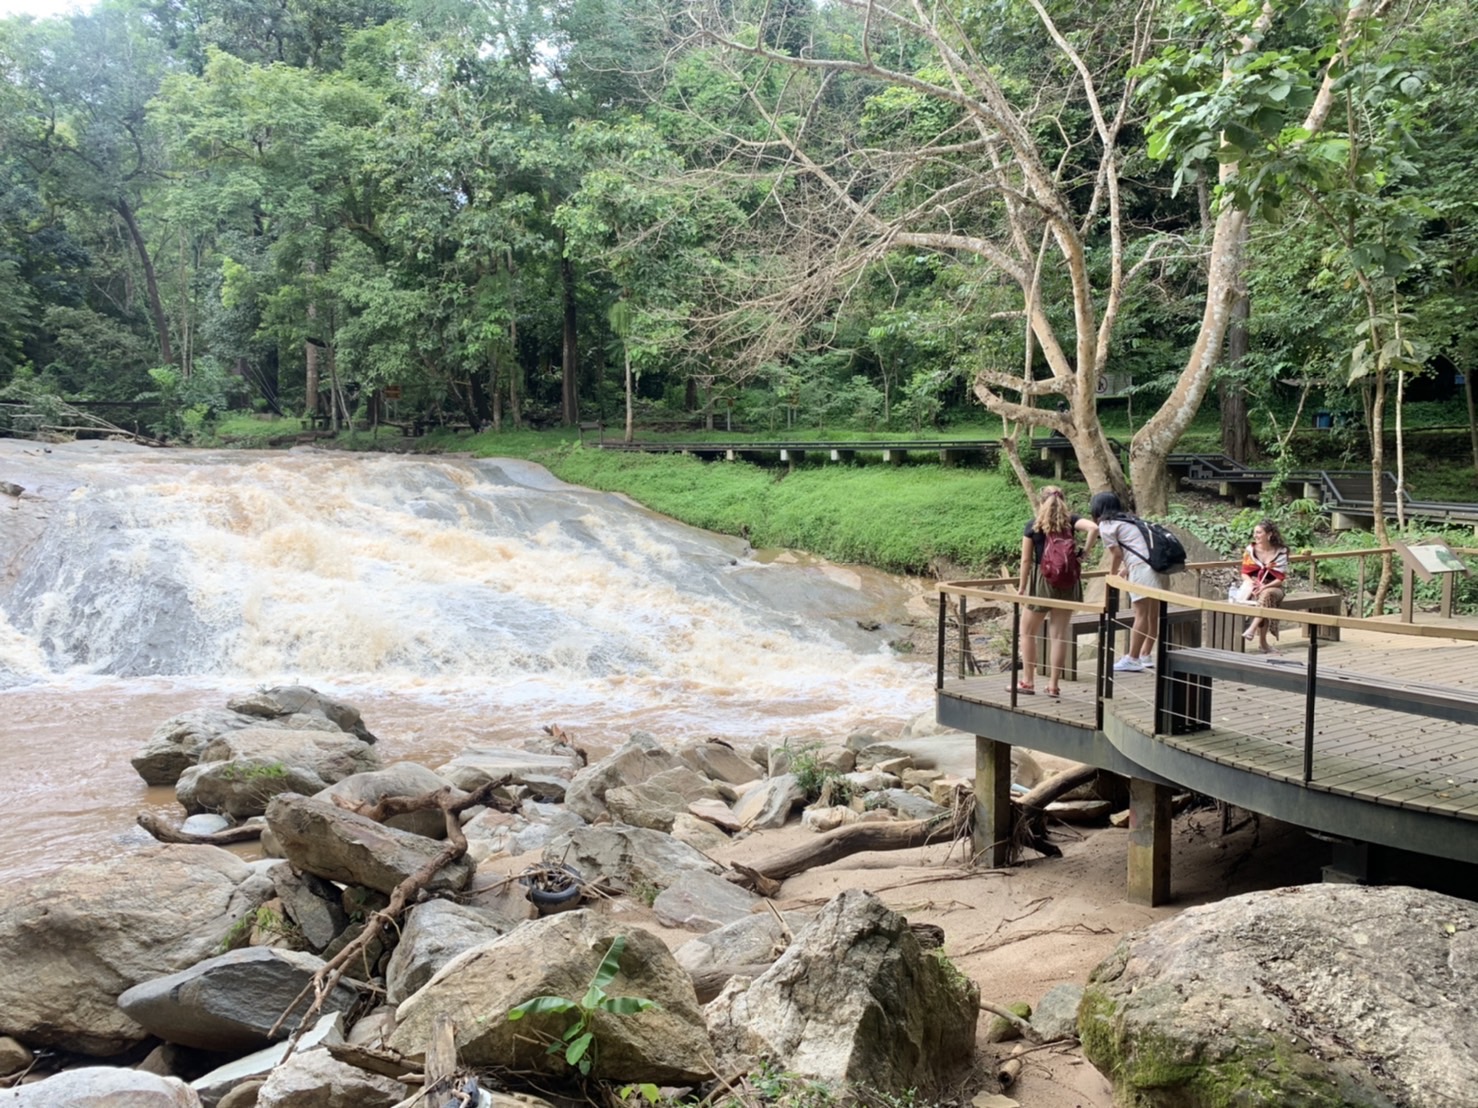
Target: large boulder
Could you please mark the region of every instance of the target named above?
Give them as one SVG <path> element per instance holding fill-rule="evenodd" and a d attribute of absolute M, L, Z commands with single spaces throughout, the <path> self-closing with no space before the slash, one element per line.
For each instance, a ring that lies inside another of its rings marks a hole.
<path fill-rule="evenodd" d="M 192 1081 L 191 1085 L 207 1108 L 214 1108 L 237 1090 L 259 1084 L 292 1052 L 308 1051 L 319 1045 L 342 1044 L 345 1040 L 340 1012 L 331 1012 L 319 1017 L 314 1025 L 294 1042 L 284 1040 L 240 1058 L 236 1058 Z"/>
<path fill-rule="evenodd" d="M 202 1101 L 193 1090 L 179 1079 L 132 1069 L 103 1066 L 94 1066 L 65 1071 L 41 1081 L 0 1092 L 0 1104 L 9 1108 L 201 1108 Z"/>
<path fill-rule="evenodd" d="M 445 965 L 460 954 L 506 934 L 525 919 L 511 920 L 487 909 L 464 905 L 441 899 L 433 899 L 411 908 L 401 925 L 399 939 L 386 971 L 386 1002 L 395 1006 L 422 987 Z"/>
<path fill-rule="evenodd" d="M 577 869 L 587 883 L 606 883 L 627 891 L 642 888 L 658 892 L 682 881 L 686 875 L 695 872 L 722 874 L 723 868 L 691 847 L 659 831 L 616 824 L 602 824 L 577 828 L 557 836 L 544 850 L 542 859 L 551 864 L 569 864 Z"/>
<path fill-rule="evenodd" d="M 354 707 L 306 686 L 293 685 L 259 689 L 246 695 L 233 698 L 227 702 L 227 709 L 252 717 L 271 721 L 289 718 L 297 720 L 321 719 L 367 743 L 376 743 L 376 737 L 365 727 L 360 712 Z"/>
<path fill-rule="evenodd" d="M 719 802 L 718 790 L 708 778 L 687 766 L 677 766 L 660 772 L 641 782 L 607 789 L 605 803 L 613 819 L 619 822 L 669 833 L 677 816 L 685 814 L 691 803 L 705 800 Z"/>
<path fill-rule="evenodd" d="M 547 753 L 508 748 L 473 747 L 466 749 L 450 761 L 438 767 L 436 772 L 455 786 L 471 792 L 488 783 L 506 778 L 515 785 L 531 782 L 530 788 L 538 795 L 548 795 L 550 788 L 545 781 L 550 777 L 567 778 L 574 774 L 579 765 L 578 757 L 570 751 Z"/>
<path fill-rule="evenodd" d="M 534 1073 L 569 1073 L 561 1056 L 545 1049 L 568 1028 L 572 1014 L 546 1013 L 515 1022 L 507 1019 L 510 1009 L 537 996 L 558 996 L 579 1003 L 616 936 L 626 935 L 618 976 L 605 989 L 606 995 L 638 997 L 654 1001 L 655 1007 L 625 1016 L 594 1010 L 590 1019 L 596 1045 L 590 1076 L 600 1080 L 686 1084 L 711 1076 L 711 1052 L 691 980 L 659 939 L 641 929 L 621 929 L 593 911 L 577 910 L 536 920 L 454 959 L 397 1010 L 397 1025 L 388 1045 L 411 1056 L 423 1053 L 438 1015 L 449 1014 L 455 1026 L 459 1062 L 469 1066 L 489 1066 Z"/>
<path fill-rule="evenodd" d="M 146 783 L 155 786 L 173 787 L 184 771 L 198 762 L 201 753 L 209 743 L 228 733 L 248 728 L 267 728 L 323 731 L 338 734 L 339 728 L 326 718 L 265 720 L 256 716 L 224 709 L 194 709 L 171 718 L 157 728 L 140 752 L 130 762 Z"/>
<path fill-rule="evenodd" d="M 979 988 L 936 952 L 922 950 L 905 919 L 889 909 L 870 892 L 846 891 L 828 903 L 768 970 L 753 980 L 735 978 L 707 1008 L 711 1037 L 726 1068 L 748 1069 L 768 1058 L 781 1069 L 886 1095 L 937 1095 L 973 1056 L 979 1005 Z"/>
<path fill-rule="evenodd" d="M 1478 1011 L 1478 905 L 1427 891 L 1328 884 L 1254 893 L 1195 908 L 1127 937 L 1093 973 L 1078 1012 L 1078 1030 L 1086 1057 L 1115 1085 L 1116 1103 L 1191 1108 L 1232 1103 L 1253 1108 L 1296 1104 L 1316 1108 L 1446 1108 L 1473 1103 L 1478 1083 L 1478 1045 L 1473 1014 Z"/>
<path fill-rule="evenodd" d="M 684 765 L 680 759 L 648 734 L 640 732 L 632 735 L 622 747 L 609 756 L 577 773 L 566 793 L 565 804 L 587 821 L 594 821 L 608 814 L 605 795 L 613 788 L 635 786 L 664 771 Z"/>
<path fill-rule="evenodd" d="M 264 1048 L 276 1038 L 288 1036 L 297 1028 L 312 992 L 307 988 L 325 961 L 311 954 L 261 947 L 234 950 L 174 973 L 138 984 L 121 994 L 117 1003 L 126 1015 L 164 1041 L 213 1052 L 243 1053 Z M 360 1000 L 361 989 L 351 981 L 342 977 L 323 1001 L 327 1011 L 345 1012 Z M 296 1014 L 282 1018 L 298 1001 Z M 280 1019 L 282 1025 L 275 1036 L 270 1032 Z"/>
<path fill-rule="evenodd" d="M 284 1063 L 273 1069 L 257 1095 L 255 1108 L 394 1108 L 414 1091 L 404 1083 L 337 1060 L 325 1048 L 296 1052 Z"/>
<path fill-rule="evenodd" d="M 443 845 L 419 835 L 390 828 L 326 802 L 286 792 L 273 797 L 266 810 L 266 820 L 276 842 L 294 868 L 346 885 L 357 885 L 388 894 L 442 851 Z M 475 868 L 465 856 L 439 869 L 425 887 L 432 892 L 455 892 L 467 887 Z"/>
<path fill-rule="evenodd" d="M 363 804 L 375 805 L 388 797 L 418 797 L 450 786 L 449 782 L 428 768 L 412 762 L 396 762 L 382 769 L 354 774 L 337 781 L 314 795 L 318 799 L 330 802 L 343 801 L 351 808 Z M 446 833 L 445 815 L 438 809 L 426 809 L 393 816 L 385 821 L 386 826 L 434 838 L 444 838 Z"/>
<path fill-rule="evenodd" d="M 0 1031 L 32 1046 L 48 1046 L 95 1056 L 115 1055 L 147 1037 L 145 1030 L 118 1008 L 117 996 L 138 983 L 185 968 L 219 952 L 234 924 L 253 913 L 271 889 L 270 882 L 255 880 L 251 866 L 218 847 L 160 844 L 98 863 L 73 865 L 39 878 L 10 883 L 0 907 Z"/>
<path fill-rule="evenodd" d="M 711 779 L 733 785 L 742 785 L 759 779 L 762 775 L 757 765 L 750 759 L 741 755 L 723 741 L 710 740 L 705 742 L 686 745 L 678 751 L 678 757 L 689 766 Z"/>

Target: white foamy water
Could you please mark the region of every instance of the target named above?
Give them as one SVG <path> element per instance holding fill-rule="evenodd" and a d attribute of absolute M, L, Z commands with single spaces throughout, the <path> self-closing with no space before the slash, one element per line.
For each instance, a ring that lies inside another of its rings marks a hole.
<path fill-rule="evenodd" d="M 145 804 L 169 810 L 170 794 L 148 795 L 127 761 L 160 722 L 186 708 L 213 706 L 255 685 L 303 681 L 358 705 L 389 756 L 438 764 L 471 742 L 517 741 L 554 722 L 596 745 L 614 745 L 639 728 L 671 743 L 711 735 L 747 740 L 840 736 L 857 727 L 893 731 L 932 704 L 932 673 L 888 648 L 908 605 L 922 600 L 919 583 L 791 558 L 757 559 L 741 542 L 678 525 L 613 496 L 563 485 L 526 462 L 305 452 L 281 454 L 148 450 L 97 443 L 52 448 L 0 439 L 0 477 L 28 490 L 19 501 L 0 496 L 0 767 L 11 802 L 0 835 L 0 872 L 29 870 L 43 848 L 54 865 L 69 842 L 86 854 L 111 848 Z M 51 838 L 44 848 L 30 844 L 39 826 Z"/>

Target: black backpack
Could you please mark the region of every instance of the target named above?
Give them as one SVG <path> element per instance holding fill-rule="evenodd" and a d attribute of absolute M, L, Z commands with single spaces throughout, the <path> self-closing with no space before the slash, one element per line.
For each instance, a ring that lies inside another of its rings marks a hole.
<path fill-rule="evenodd" d="M 1186 549 L 1176 535 L 1162 524 L 1125 515 L 1126 521 L 1133 523 L 1144 537 L 1148 553 L 1147 565 L 1157 573 L 1175 573 L 1183 570 L 1187 559 Z"/>

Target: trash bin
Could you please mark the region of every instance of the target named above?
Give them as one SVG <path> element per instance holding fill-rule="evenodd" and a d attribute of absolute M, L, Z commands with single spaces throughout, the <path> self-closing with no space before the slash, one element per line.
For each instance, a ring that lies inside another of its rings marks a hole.
<path fill-rule="evenodd" d="M 1314 427 L 1317 429 L 1331 429 L 1333 425 L 1333 418 L 1330 411 L 1316 411 L 1314 418 Z"/>

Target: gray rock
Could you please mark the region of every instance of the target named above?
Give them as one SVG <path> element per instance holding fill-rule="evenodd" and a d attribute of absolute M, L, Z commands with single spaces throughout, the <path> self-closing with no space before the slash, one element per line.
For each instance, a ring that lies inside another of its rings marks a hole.
<path fill-rule="evenodd" d="M 178 1079 L 125 1068 L 94 1066 L 64 1071 L 42 1081 L 0 1092 L 0 1105 L 17 1108 L 201 1108 L 202 1101 L 190 1087 Z"/>
<path fill-rule="evenodd" d="M 674 839 L 705 854 L 726 847 L 731 840 L 729 836 L 713 824 L 688 814 L 680 814 L 675 819 L 670 833 Z"/>
<path fill-rule="evenodd" d="M 0 1077 L 6 1077 L 23 1071 L 31 1065 L 35 1057 L 29 1049 L 9 1036 L 0 1036 Z"/>
<path fill-rule="evenodd" d="M 1077 1013 L 1084 991 L 1082 986 L 1069 983 L 1054 985 L 1041 999 L 1031 1014 L 1030 1021 L 1034 1029 L 1047 1041 L 1077 1038 Z"/>
<path fill-rule="evenodd" d="M 458 787 L 471 792 L 492 781 L 507 777 L 516 785 L 527 778 L 567 777 L 573 775 L 578 767 L 578 761 L 573 754 L 545 754 L 507 748 L 473 747 L 465 750 L 447 763 L 436 768 L 437 774 Z"/>
<path fill-rule="evenodd" d="M 318 718 L 329 722 L 337 729 L 350 734 L 367 743 L 376 743 L 376 737 L 365 728 L 360 712 L 350 705 L 305 686 L 295 685 L 261 689 L 228 701 L 227 708 L 245 715 L 268 720 Z"/>
<path fill-rule="evenodd" d="M 711 931 L 748 915 L 762 902 L 759 898 L 718 875 L 694 872 L 665 889 L 654 899 L 653 908 L 658 920 L 667 926 L 702 932 Z"/>
<path fill-rule="evenodd" d="M 295 868 L 341 884 L 362 886 L 387 894 L 442 851 L 441 845 L 425 837 L 391 829 L 327 803 L 294 794 L 279 794 L 269 803 L 265 817 L 277 844 Z M 432 892 L 457 891 L 466 887 L 475 868 L 465 857 L 441 868 L 426 886 Z"/>
<path fill-rule="evenodd" d="M 147 1032 L 118 1008 L 117 997 L 135 984 L 188 967 L 216 953 L 237 920 L 254 913 L 261 901 L 243 889 L 253 878 L 253 869 L 229 852 L 213 846 L 157 844 L 98 863 L 69 866 L 39 878 L 9 883 L 0 913 L 0 1031 L 32 1046 L 54 1046 L 97 1056 L 113 1056 L 145 1038 Z M 267 883 L 251 882 L 257 890 Z"/>
<path fill-rule="evenodd" d="M 613 819 L 619 822 L 666 832 L 670 830 L 676 816 L 685 813 L 692 802 L 718 799 L 717 790 L 705 776 L 685 766 L 675 766 L 655 774 L 643 782 L 609 788 L 605 796 L 606 805 Z"/>
<path fill-rule="evenodd" d="M 349 735 L 313 730 L 253 727 L 232 732 L 214 739 L 200 752 L 200 764 L 247 759 L 267 760 L 308 769 L 329 784 L 356 774 L 367 773 L 381 768 L 379 758 L 372 745 Z"/>
<path fill-rule="evenodd" d="M 606 990 L 608 995 L 641 997 L 656 1002 L 653 1008 L 626 1016 L 595 1012 L 592 1026 L 600 1045 L 590 1077 L 600 1080 L 687 1084 L 709 1075 L 711 1053 L 690 976 L 677 965 L 664 943 L 646 931 L 617 925 L 590 910 L 576 910 L 530 922 L 501 938 L 458 956 L 397 1010 L 398 1025 L 390 1040 L 390 1048 L 413 1054 L 422 1052 L 439 1013 L 454 1014 L 459 1061 L 470 1066 L 492 1065 L 530 1073 L 567 1073 L 563 1058 L 544 1049 L 568 1027 L 568 1016 L 547 1013 L 511 1023 L 507 1011 L 534 996 L 551 995 L 580 999 L 615 937 L 626 935 L 618 976 Z M 479 1019 L 459 1018 L 470 1011 Z"/>
<path fill-rule="evenodd" d="M 1223 1091 L 1234 1088 L 1237 1104 L 1252 1107 L 1281 1105 L 1440 1108 L 1471 1104 L 1478 1084 L 1478 1050 L 1473 1013 L 1478 1010 L 1478 904 L 1412 888 L 1324 884 L 1253 893 L 1194 908 L 1130 936 L 1093 972 L 1079 1011 L 1078 1029 L 1086 1057 L 1115 1083 L 1115 1101 L 1200 1106 L 1227 1102 Z"/>
<path fill-rule="evenodd" d="M 748 915 L 682 944 L 674 953 L 678 963 L 691 973 L 719 966 L 769 964 L 774 962 L 790 943 L 787 927 L 792 935 L 802 930 L 812 919 L 811 914 L 796 912 L 783 913 L 785 927 L 776 919 L 774 913 L 767 911 Z"/>
<path fill-rule="evenodd" d="M 191 1083 L 191 1088 L 198 1093 L 205 1108 L 219 1104 L 234 1089 L 258 1079 L 264 1078 L 283 1060 L 292 1044 L 283 1041 L 226 1064 L 204 1075 Z M 341 1012 L 331 1012 L 322 1015 L 300 1039 L 295 1049 L 307 1051 L 321 1044 L 343 1043 Z"/>
<path fill-rule="evenodd" d="M 203 1050 L 221 1052 L 245 1052 L 259 1049 L 297 1029 L 298 1017 L 289 1017 L 274 1037 L 268 1032 L 300 996 L 324 961 L 310 954 L 259 947 L 235 950 L 206 960 L 180 972 L 144 982 L 123 992 L 117 1004 L 129 1017 L 163 1040 Z M 343 1013 L 359 1001 L 360 990 L 343 977 L 325 1000 L 325 1009 Z"/>
<path fill-rule="evenodd" d="M 850 787 L 854 796 L 864 793 L 877 792 L 897 787 L 902 783 L 897 776 L 873 769 L 856 771 L 843 775 L 843 778 Z"/>
<path fill-rule="evenodd" d="M 325 788 L 327 783 L 309 768 L 286 764 L 271 758 L 242 758 L 237 760 L 198 764 L 185 770 L 176 785 L 176 798 L 185 810 L 192 813 L 223 812 L 237 821 L 262 815 L 271 797 L 284 792 L 312 795 Z"/>
<path fill-rule="evenodd" d="M 711 740 L 707 742 L 686 745 L 678 751 L 678 757 L 691 768 L 711 779 L 737 785 L 757 780 L 762 776 L 758 767 L 752 760 L 744 757 L 722 742 Z"/>
<path fill-rule="evenodd" d="M 795 808 L 805 802 L 805 795 L 793 774 L 786 773 L 757 783 L 744 793 L 733 806 L 735 816 L 744 828 L 752 830 L 772 829 L 784 826 Z"/>
<path fill-rule="evenodd" d="M 445 965 L 459 955 L 509 932 L 524 920 L 505 918 L 485 909 L 460 905 L 443 899 L 434 899 L 413 907 L 402 924 L 399 941 L 390 960 L 386 975 L 386 1003 L 397 1005 L 421 988 Z"/>
<path fill-rule="evenodd" d="M 760 1058 L 770 1059 L 780 1069 L 891 1095 L 939 1095 L 973 1057 L 979 1000 L 978 988 L 937 954 L 922 950 L 905 920 L 868 892 L 846 891 L 827 904 L 770 969 L 746 985 L 744 979 L 734 979 L 707 1008 L 710 1032 L 722 1065 L 747 1070 Z"/>
<path fill-rule="evenodd" d="M 267 872 L 287 915 L 297 926 L 312 950 L 323 950 L 349 923 L 348 915 L 342 907 L 340 892 L 333 884 L 311 874 L 296 872 L 289 863 L 275 862 Z"/>
<path fill-rule="evenodd" d="M 391 1078 L 372 1073 L 333 1058 L 327 1049 L 296 1052 L 284 1063 L 273 1069 L 257 1095 L 257 1108 L 393 1108 L 413 1091 L 409 1086 Z"/>
<path fill-rule="evenodd" d="M 183 772 L 198 761 L 200 754 L 209 743 L 228 732 L 249 728 L 273 727 L 283 729 L 291 728 L 301 730 L 314 729 L 336 733 L 338 728 L 329 720 L 268 721 L 249 715 L 224 709 L 197 709 L 173 717 L 157 728 L 141 752 L 130 761 L 148 785 L 173 787 Z"/>
<path fill-rule="evenodd" d="M 195 835 L 209 835 L 225 830 L 233 826 L 231 820 L 219 815 L 211 813 L 203 813 L 189 816 L 182 822 L 180 829 L 183 833 Z"/>
<path fill-rule="evenodd" d="M 333 803 L 336 798 L 347 802 L 351 807 L 363 804 L 373 805 L 388 797 L 418 797 L 450 786 L 449 782 L 429 769 L 416 763 L 401 761 L 379 769 L 347 776 L 312 795 L 317 799 Z M 438 808 L 395 815 L 384 822 L 386 826 L 438 839 L 446 838 L 445 816 Z"/>
<path fill-rule="evenodd" d="M 608 757 L 576 773 L 566 794 L 566 805 L 587 821 L 594 821 L 608 814 L 605 798 L 609 789 L 638 784 L 665 770 L 682 765 L 681 761 L 649 735 L 637 732 L 619 749 Z"/>
<path fill-rule="evenodd" d="M 566 862 L 579 870 L 587 883 L 607 882 L 626 890 L 643 885 L 660 890 L 684 879 L 692 872 L 723 873 L 722 867 L 686 845 L 661 832 L 615 824 L 586 826 L 560 835 L 544 850 L 543 861 L 555 864 Z"/>
<path fill-rule="evenodd" d="M 902 789 L 886 789 L 877 794 L 876 805 L 887 809 L 903 820 L 928 820 L 947 814 L 947 810 L 930 800 Z"/>

